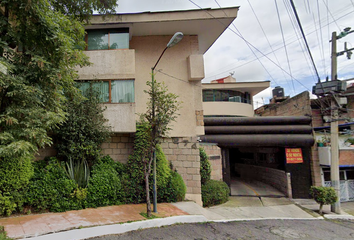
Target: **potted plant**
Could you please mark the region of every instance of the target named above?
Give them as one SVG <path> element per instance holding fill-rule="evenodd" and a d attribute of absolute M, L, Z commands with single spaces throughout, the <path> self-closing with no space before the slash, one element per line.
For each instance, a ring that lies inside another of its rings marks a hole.
<path fill-rule="evenodd" d="M 330 138 L 326 136 L 321 137 L 323 138 L 317 140 L 317 146 L 320 147 L 329 146 L 330 144 Z"/>

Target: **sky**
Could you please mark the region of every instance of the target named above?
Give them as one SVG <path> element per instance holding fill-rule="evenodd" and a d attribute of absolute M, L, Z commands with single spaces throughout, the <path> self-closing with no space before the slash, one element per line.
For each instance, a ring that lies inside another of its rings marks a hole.
<path fill-rule="evenodd" d="M 168 11 L 207 8 L 213 8 L 239 6 L 238 16 L 225 32 L 221 35 L 209 50 L 204 54 L 205 72 L 205 77 L 202 82 L 209 82 L 232 74 L 237 82 L 270 80 L 272 86 L 254 97 L 254 107 L 256 108 L 268 103 L 272 95 L 272 89 L 277 86 L 284 87 L 285 95 L 292 97 L 304 91 L 312 92 L 312 87 L 317 83 L 318 78 L 297 23 L 289 0 L 158 0 L 119 0 L 117 13 L 128 13 L 148 11 Z M 346 27 L 354 27 L 354 0 L 293 0 L 298 15 L 319 76 L 322 81 L 331 76 L 331 45 L 329 41 L 334 31 L 338 34 Z M 338 79 L 343 80 L 354 78 L 354 58 L 348 59 L 346 54 L 337 58 Z M 343 51 L 345 41 L 348 49 L 354 48 L 354 32 L 343 38 L 337 40 L 337 52 Z"/>

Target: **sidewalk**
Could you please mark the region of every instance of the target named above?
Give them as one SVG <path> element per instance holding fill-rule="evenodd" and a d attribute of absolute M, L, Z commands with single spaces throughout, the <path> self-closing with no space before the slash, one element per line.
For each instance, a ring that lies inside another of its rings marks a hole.
<path fill-rule="evenodd" d="M 50 213 L 18 216 L 0 219 L 0 225 L 4 226 L 9 237 L 18 239 L 43 240 L 79 240 L 103 235 L 124 233 L 124 232 L 147 228 L 164 226 L 179 223 L 187 223 L 213 221 L 217 222 L 240 221 L 267 219 L 325 219 L 313 211 L 318 209 L 318 204 L 312 200 L 306 199 L 300 199 L 290 200 L 286 198 L 271 198 L 263 197 L 260 199 L 256 197 L 231 197 L 227 203 L 209 208 L 203 208 L 193 202 L 165 203 L 157 205 L 158 214 L 153 214 L 160 218 L 149 220 L 139 214 L 146 211 L 146 204 L 134 204 L 104 207 L 93 209 L 87 209 L 75 211 L 70 211 L 62 213 Z M 354 214 L 354 202 L 341 203 L 343 213 L 339 215 L 330 213 L 329 206 L 324 207 L 325 218 L 329 218 L 354 219 L 354 216 L 347 214 L 349 213 Z"/>
<path fill-rule="evenodd" d="M 146 218 L 139 214 L 142 212 L 146 212 L 146 204 L 128 204 L 130 205 L 125 205 L 102 207 L 95 209 L 87 209 L 75 211 L 71 211 L 60 213 L 50 213 L 27 215 L 5 218 L 0 219 L 0 225 L 4 226 L 8 236 L 12 238 L 24 238 L 40 236 L 40 235 L 75 229 L 79 229 L 96 226 L 146 220 Z M 168 203 L 158 204 L 158 213 L 153 215 L 162 218 L 174 216 L 188 215 L 189 214 Z"/>

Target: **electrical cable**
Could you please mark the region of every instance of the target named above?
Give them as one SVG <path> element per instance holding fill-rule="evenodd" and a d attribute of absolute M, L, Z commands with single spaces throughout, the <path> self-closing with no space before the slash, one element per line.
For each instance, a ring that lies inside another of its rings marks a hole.
<path fill-rule="evenodd" d="M 328 4 L 326 4 L 324 0 L 322 0 L 325 5 L 327 9 L 327 12 L 330 14 L 336 25 L 339 30 L 340 32 L 341 30 L 341 29 L 334 18 L 330 10 L 329 9 Z"/>
<path fill-rule="evenodd" d="M 269 72 L 264 65 L 260 60 L 259 58 L 251 47 L 249 43 L 247 41 L 246 44 L 253 54 L 257 59 L 258 61 L 266 72 L 267 72 L 271 79 L 277 84 L 275 80 Z M 242 36 L 242 34 L 240 32 L 233 23 L 232 23 L 239 35 Z M 216 0 L 213 0 L 219 5 L 220 9 L 221 7 Z M 210 14 L 213 18 L 215 18 L 214 16 Z M 194 3 L 194 2 L 190 0 L 190 2 Z M 198 7 L 202 9 L 201 7 L 197 5 Z M 228 29 L 231 29 L 228 27 L 227 25 Z M 226 16 L 225 12 L 224 13 Z"/>
<path fill-rule="evenodd" d="M 263 33 L 263 35 L 264 35 L 271 50 L 271 51 L 273 54 L 278 64 L 280 65 L 279 59 L 278 59 L 276 54 L 275 53 L 271 43 L 270 42 L 260 21 L 256 13 L 255 12 L 251 3 L 249 0 L 247 0 L 254 15 Z M 286 79 L 284 72 L 282 72 L 284 79 Z M 218 3 L 219 7 L 221 6 Z"/>
<path fill-rule="evenodd" d="M 308 54 L 309 54 L 314 68 L 319 81 L 320 81 L 320 78 L 314 61 L 308 44 L 307 41 L 306 37 L 303 30 L 301 23 L 296 10 L 295 6 L 293 2 L 293 0 L 290 0 L 291 5 L 293 10 L 299 26 L 301 32 L 304 40 L 305 41 L 308 52 Z"/>
<path fill-rule="evenodd" d="M 329 22 L 329 18 L 328 13 L 327 11 L 327 24 L 323 25 L 323 27 L 327 27 L 328 32 L 329 34 L 329 27 L 331 23 L 334 23 L 334 21 Z M 231 71 L 235 69 L 239 68 L 239 66 L 236 66 L 222 72 L 220 72 L 220 74 Z M 296 37 L 298 38 L 292 41 L 287 41 L 287 46 L 299 40 L 301 38 L 298 36 Z M 341 18 L 345 17 L 350 14 L 354 13 L 354 10 L 343 15 L 336 19 L 337 20 L 341 19 Z M 240 67 L 245 65 L 245 64 L 250 63 L 256 60 L 257 59 L 247 62 L 247 63 L 240 65 Z M 310 35 L 316 32 L 314 30 L 307 33 L 309 34 L 306 35 Z M 274 50 L 277 51 L 279 50 L 283 47 L 279 47 Z M 271 53 L 267 53 L 264 55 L 268 55 L 273 52 L 269 52 Z M 212 76 L 208 77 L 206 79 L 212 78 Z M 275 43 L 274 46 L 278 45 L 278 43 Z M 308 63 L 308 60 L 306 56 L 305 58 Z M 210 72 L 213 73 L 219 70 L 214 70 L 216 71 Z M 329 56 L 330 54 L 330 46 L 329 49 Z M 307 51 L 303 50 L 303 55 L 305 51 L 306 52 Z M 217 74 L 212 75 L 215 76 L 219 74 Z M 249 55 L 246 59 L 250 57 Z M 330 42 L 327 43 L 330 45 Z M 300 45 L 301 47 L 302 49 L 302 45 Z M 295 33 L 297 34 L 296 30 Z M 314 80 L 317 81 L 317 79 Z M 223 68 L 225 68 L 224 66 Z"/>
<path fill-rule="evenodd" d="M 284 48 L 286 56 L 289 69 L 289 72 L 291 76 L 292 74 L 288 53 L 285 41 L 283 29 L 280 17 L 277 1 L 275 0 L 274 0 L 277 14 L 278 18 L 278 20 L 281 32 L 283 43 Z M 292 84 L 294 93 L 295 96 L 295 88 L 294 83 L 292 77 L 291 79 Z"/>
<path fill-rule="evenodd" d="M 320 38 L 320 51 L 322 55 L 323 70 L 326 71 L 326 66 L 324 52 L 323 36 L 322 32 L 321 21 L 320 22 L 321 17 L 319 7 L 319 0 L 317 0 L 317 10 L 319 22 Z M 324 72 L 324 75 L 326 75 L 326 72 Z M 316 21 L 314 24 L 316 25 Z M 317 35 L 318 37 L 318 34 Z"/>
<path fill-rule="evenodd" d="M 225 24 L 218 19 L 206 10 L 202 8 L 191 0 L 187 0 L 189 1 L 199 8 L 204 11 L 209 15 L 215 19 L 221 24 L 231 31 L 232 32 L 239 37 L 248 44 L 256 50 L 270 61 L 279 68 L 283 71 L 288 75 L 289 75 L 295 79 L 293 80 L 295 80 L 306 89 L 309 91 L 311 90 L 309 89 L 298 80 L 292 76 L 284 69 L 267 56 L 257 48 L 249 42 L 241 35 L 236 32 Z M 235 28 L 235 25 L 234 26 Z"/>
<path fill-rule="evenodd" d="M 296 26 L 296 19 L 294 15 L 293 13 L 292 15 L 292 9 L 289 2 L 287 0 L 283 0 L 286 10 L 290 20 L 292 26 L 296 36 L 297 37 L 293 42 L 297 41 L 298 42 L 300 47 L 301 47 L 301 53 L 303 54 L 304 58 L 306 61 L 306 65 L 308 68 L 310 73 L 311 72 L 314 70 L 311 68 L 311 64 L 309 60 L 309 56 L 305 54 L 306 52 L 305 48 L 306 49 L 305 45 L 303 41 L 299 41 L 302 39 L 301 34 Z M 317 79 L 315 78 L 313 79 L 316 84 L 317 80 Z M 314 77 L 313 75 L 310 76 Z"/>

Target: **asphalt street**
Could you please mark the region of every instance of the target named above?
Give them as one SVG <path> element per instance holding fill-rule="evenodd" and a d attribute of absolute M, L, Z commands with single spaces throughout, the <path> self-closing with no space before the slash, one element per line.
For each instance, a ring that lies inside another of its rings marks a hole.
<path fill-rule="evenodd" d="M 216 240 L 238 239 L 242 240 L 249 239 L 253 239 L 257 240 L 270 239 L 274 240 L 281 239 L 309 239 L 314 240 L 318 239 L 325 240 L 354 239 L 354 222 L 346 220 L 261 220 L 256 221 L 243 221 L 239 222 L 211 223 L 181 224 L 176 225 L 129 232 L 123 234 L 90 238 L 90 240 L 139 240 L 143 239 L 156 240 L 167 240 L 171 239 L 184 240 L 188 239 L 199 240 Z"/>

